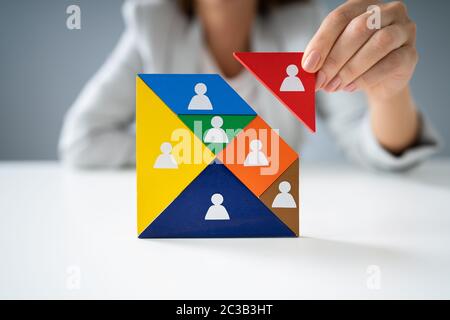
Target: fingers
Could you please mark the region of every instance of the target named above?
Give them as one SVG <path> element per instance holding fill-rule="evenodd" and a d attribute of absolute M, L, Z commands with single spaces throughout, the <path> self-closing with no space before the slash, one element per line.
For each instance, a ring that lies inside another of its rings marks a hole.
<path fill-rule="evenodd" d="M 417 51 L 415 49 L 413 45 L 405 45 L 391 52 L 374 66 L 361 75 L 346 87 L 346 91 L 355 91 L 356 89 L 367 90 L 381 83 L 389 78 L 409 77 L 413 71 L 418 59 Z"/>
<path fill-rule="evenodd" d="M 313 73 L 317 72 L 322 67 L 323 63 L 340 35 L 349 23 L 356 17 L 365 12 L 367 8 L 360 4 L 346 3 L 330 13 L 324 20 L 316 33 L 306 48 L 302 61 L 302 66 L 305 71 Z"/>
<path fill-rule="evenodd" d="M 407 44 L 410 39 L 410 34 L 409 27 L 397 24 L 394 24 L 386 27 L 376 32 L 367 42 L 338 72 L 334 78 L 325 88 L 326 91 L 333 91 L 341 89 L 345 87 L 363 74 L 391 52 Z"/>
<path fill-rule="evenodd" d="M 377 29 L 367 27 L 368 21 L 373 12 L 365 12 L 351 21 L 346 27 L 332 48 L 329 54 L 326 58 L 321 69 L 317 77 L 317 83 L 316 88 L 319 89 L 328 85 L 335 77 L 340 70 L 363 45 L 377 32 Z M 383 18 L 381 21 L 381 28 L 385 27 L 395 22 L 396 18 L 396 12 L 392 8 L 392 6 L 383 6 L 380 13 Z"/>

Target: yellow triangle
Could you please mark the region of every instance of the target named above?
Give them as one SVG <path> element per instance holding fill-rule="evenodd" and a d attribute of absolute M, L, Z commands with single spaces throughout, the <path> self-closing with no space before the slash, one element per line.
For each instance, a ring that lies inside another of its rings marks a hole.
<path fill-rule="evenodd" d="M 214 155 L 171 110 L 138 76 L 136 82 L 137 95 L 136 104 L 136 146 L 137 152 L 136 156 L 137 168 L 137 209 L 138 215 L 137 219 L 138 235 L 147 228 L 171 203 L 214 159 Z M 165 142 L 171 143 L 172 148 L 171 155 L 176 163 L 177 169 L 162 169 L 154 168 L 155 163 L 162 153 L 160 145 Z"/>

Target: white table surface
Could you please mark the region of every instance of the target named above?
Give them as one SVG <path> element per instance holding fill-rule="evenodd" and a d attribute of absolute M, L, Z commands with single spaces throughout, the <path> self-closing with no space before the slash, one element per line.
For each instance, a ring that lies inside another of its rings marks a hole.
<path fill-rule="evenodd" d="M 216 299 L 387 298 L 450 298 L 450 160 L 429 163 L 406 175 L 391 175 L 367 172 L 344 165 L 301 163 L 301 231 L 304 237 L 297 239 L 216 239 L 141 240 L 136 238 L 136 196 L 134 171 L 76 171 L 64 169 L 56 163 L 0 163 L 0 298 L 143 298 Z"/>

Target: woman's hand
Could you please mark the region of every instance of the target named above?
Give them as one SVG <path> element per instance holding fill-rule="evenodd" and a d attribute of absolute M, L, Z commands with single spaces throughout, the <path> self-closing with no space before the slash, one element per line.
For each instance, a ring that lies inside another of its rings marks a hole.
<path fill-rule="evenodd" d="M 409 17 L 405 5 L 399 1 L 387 3 L 371 0 L 349 0 L 328 15 L 307 47 L 302 63 L 304 70 L 313 73 L 317 72 L 317 90 L 322 89 L 328 92 L 343 90 L 351 92 L 359 89 L 367 93 L 369 98 L 385 100 L 395 96 L 407 88 L 414 71 L 418 58 L 415 46 L 416 40 L 416 26 Z M 371 28 L 368 19 L 374 19 L 374 12 L 368 12 L 368 7 L 372 5 L 378 6 L 381 20 L 380 28 Z"/>
<path fill-rule="evenodd" d="M 307 47 L 302 63 L 303 68 L 308 72 L 317 73 L 317 90 L 322 89 L 329 92 L 341 90 L 352 92 L 359 89 L 367 93 L 369 104 L 372 129 L 377 140 L 386 149 L 395 154 L 400 154 L 416 142 L 420 128 L 420 123 L 418 114 L 408 86 L 418 60 L 417 52 L 415 47 L 416 39 L 416 26 L 409 18 L 404 3 L 397 1 L 386 3 L 373 0 L 349 0 L 328 15 Z M 373 28 L 372 20 L 377 13 L 379 11 L 380 25 Z M 370 5 L 375 5 L 378 10 L 368 11 Z"/>

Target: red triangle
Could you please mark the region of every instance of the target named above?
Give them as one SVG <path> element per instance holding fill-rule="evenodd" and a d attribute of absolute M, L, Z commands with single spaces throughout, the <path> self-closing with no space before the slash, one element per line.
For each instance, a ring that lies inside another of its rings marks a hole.
<path fill-rule="evenodd" d="M 293 113 L 313 132 L 315 132 L 315 74 L 307 73 L 302 69 L 301 64 L 303 53 L 299 52 L 235 52 L 234 57 L 258 79 L 263 84 Z M 284 81 L 288 76 L 287 67 L 294 64 L 298 69 L 298 73 L 292 77 L 285 84 Z M 301 84 L 295 79 L 297 76 L 300 80 Z M 291 91 L 286 91 L 288 87 Z"/>

